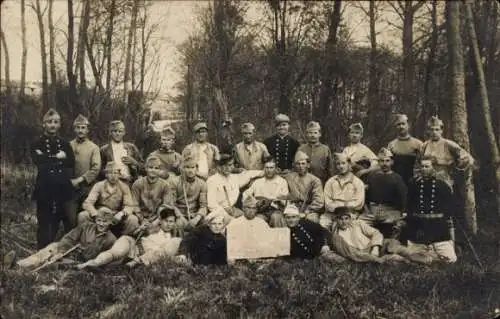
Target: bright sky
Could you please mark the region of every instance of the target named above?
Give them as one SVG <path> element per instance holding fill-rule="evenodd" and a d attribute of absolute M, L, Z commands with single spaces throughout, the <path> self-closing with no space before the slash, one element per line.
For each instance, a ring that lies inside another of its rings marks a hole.
<path fill-rule="evenodd" d="M 184 41 L 196 26 L 196 13 L 208 3 L 204 1 L 158 1 L 154 2 L 150 11 L 152 21 L 161 21 L 161 26 L 155 36 L 155 40 L 160 49 L 161 66 L 156 75 L 158 88 L 164 93 L 174 93 L 174 86 L 180 80 L 179 67 L 179 56 L 177 52 L 177 46 Z M 21 19 L 20 0 L 5 0 L 1 6 L 1 25 L 6 36 L 10 58 L 10 64 L 11 80 L 19 80 L 21 71 L 20 63 L 22 50 L 21 33 Z M 26 9 L 26 17 L 28 40 L 28 46 L 27 81 L 41 81 L 39 32 L 35 12 L 29 5 Z M 364 15 L 359 9 L 347 7 L 343 16 L 347 24 L 353 31 L 352 38 L 359 44 L 367 44 L 368 22 Z M 64 35 L 63 31 L 67 30 L 67 0 L 55 0 L 53 10 L 53 20 L 56 26 L 56 37 L 61 44 L 60 50 L 65 54 Z M 380 41 L 398 49 L 401 41 L 397 32 L 381 19 L 377 26 Z M 258 19 L 259 13 L 254 3 L 248 13 L 250 20 Z M 81 4 L 80 0 L 75 0 L 74 8 L 76 20 L 81 9 Z M 43 10 L 48 1 L 41 0 Z M 33 0 L 26 0 L 27 5 L 35 1 Z M 75 24 L 75 35 L 79 27 Z M 399 22 L 397 17 L 395 22 Z"/>

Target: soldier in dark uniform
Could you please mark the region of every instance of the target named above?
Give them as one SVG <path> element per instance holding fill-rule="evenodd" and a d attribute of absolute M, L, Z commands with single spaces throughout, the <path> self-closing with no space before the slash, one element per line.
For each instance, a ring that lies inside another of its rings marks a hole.
<path fill-rule="evenodd" d="M 264 144 L 267 148 L 271 156 L 275 159 L 277 166 L 282 172 L 285 173 L 293 168 L 294 156 L 300 145 L 298 141 L 289 135 L 289 122 L 290 120 L 288 116 L 283 114 L 278 114 L 275 118 L 275 120 L 278 133 L 264 140 Z"/>
<path fill-rule="evenodd" d="M 73 187 L 71 181 L 74 172 L 75 160 L 73 151 L 69 143 L 57 135 L 61 125 L 61 120 L 60 116 L 54 109 L 50 109 L 43 117 L 43 126 L 44 132 L 42 136 L 32 144 L 31 149 L 32 158 L 38 170 L 33 197 L 36 201 L 38 226 L 37 233 L 37 245 L 38 249 L 43 248 L 54 241 L 58 230 L 60 221 L 63 221 L 66 232 L 70 231 L 74 224 L 69 215 L 68 204 L 73 195 Z"/>
<path fill-rule="evenodd" d="M 291 238 L 291 245 L 290 258 L 312 259 L 321 255 L 327 254 L 330 250 L 328 243 L 331 234 L 324 228 L 317 223 L 311 221 L 300 217 L 299 209 L 293 205 L 288 205 L 285 209 L 283 213 L 286 225 L 290 228 Z"/>
<path fill-rule="evenodd" d="M 454 243 L 451 237 L 449 229 L 450 211 L 450 203 L 452 196 L 452 191 L 450 186 L 443 180 L 436 177 L 436 173 L 433 167 L 433 158 L 429 157 L 422 157 L 419 162 L 421 174 L 422 176 L 410 183 L 408 194 L 408 202 L 409 214 L 407 218 L 407 229 L 406 236 L 408 239 L 408 248 L 427 252 L 433 260 L 441 260 L 450 263 L 454 263 L 457 259 L 454 247 Z"/>

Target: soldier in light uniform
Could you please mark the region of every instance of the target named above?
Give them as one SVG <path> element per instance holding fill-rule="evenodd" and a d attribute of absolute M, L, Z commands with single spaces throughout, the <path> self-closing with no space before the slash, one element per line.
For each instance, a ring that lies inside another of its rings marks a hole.
<path fill-rule="evenodd" d="M 182 233 L 187 226 L 196 227 L 203 219 L 207 214 L 207 188 L 205 180 L 196 175 L 197 171 L 197 164 L 193 157 L 184 157 L 181 166 L 181 176 L 174 178 L 167 179 L 168 187 L 168 204 L 173 206 L 181 212 L 183 218 L 178 218 L 176 222 L 178 228 Z"/>
<path fill-rule="evenodd" d="M 32 159 L 38 170 L 33 197 L 36 201 L 38 226 L 37 233 L 37 247 L 40 249 L 54 241 L 59 228 L 59 224 L 62 219 L 66 233 L 73 228 L 75 224 L 74 216 L 72 216 L 69 207 L 74 192 L 71 180 L 75 166 L 75 161 L 74 154 L 69 142 L 62 139 L 58 134 L 61 124 L 61 119 L 59 114 L 54 109 L 50 109 L 43 117 L 43 126 L 44 132 L 42 136 L 32 144 L 31 149 Z"/>
<path fill-rule="evenodd" d="M 415 138 L 409 134 L 409 128 L 408 119 L 405 114 L 396 114 L 395 124 L 398 136 L 388 144 L 388 148 L 393 154 L 393 159 L 394 163 L 392 169 L 403 178 L 406 185 L 414 175 L 415 162 L 420 150 L 422 146 L 422 143 L 419 139 Z"/>
<path fill-rule="evenodd" d="M 408 205 L 409 213 L 407 217 L 407 229 L 408 247 L 417 251 L 423 251 L 429 253 L 433 260 L 441 260 L 450 263 L 454 263 L 457 259 L 454 247 L 454 243 L 451 237 L 449 229 L 449 220 L 451 216 L 451 208 L 450 204 L 452 197 L 452 190 L 448 183 L 437 177 L 433 166 L 434 158 L 424 156 L 419 161 L 420 170 L 422 176 L 410 183 L 408 193 Z"/>
<path fill-rule="evenodd" d="M 93 186 L 88 196 L 82 205 L 83 211 L 78 214 L 78 224 L 80 225 L 96 217 L 102 211 L 112 212 L 117 220 L 117 222 L 112 229 L 116 235 L 128 234 L 132 234 L 139 225 L 139 220 L 137 216 L 133 214 L 136 206 L 133 200 L 129 186 L 124 182 L 120 180 L 120 169 L 118 165 L 113 162 L 108 162 L 105 168 L 106 180 L 98 182 Z"/>
<path fill-rule="evenodd" d="M 243 140 L 235 146 L 234 154 L 235 158 L 235 163 L 237 167 L 242 168 L 246 170 L 262 170 L 264 167 L 264 159 L 270 156 L 269 152 L 266 146 L 262 143 L 255 141 L 255 126 L 251 123 L 245 123 L 241 125 L 241 133 L 243 137 Z"/>
<path fill-rule="evenodd" d="M 456 143 L 448 139 L 443 138 L 442 136 L 444 124 L 437 116 L 433 116 L 427 123 L 430 139 L 423 143 L 420 152 L 420 157 L 429 156 L 435 158 L 435 162 L 434 169 L 437 173 L 439 177 L 443 179 L 453 188 L 454 182 L 453 178 L 455 169 L 463 171 L 465 176 L 472 174 L 472 167 L 474 163 L 474 160 L 470 154 Z"/>
<path fill-rule="evenodd" d="M 289 124 L 290 120 L 288 116 L 284 114 L 279 114 L 275 117 L 275 121 L 277 130 L 278 133 L 264 140 L 264 143 L 270 154 L 275 160 L 279 169 L 284 173 L 286 173 L 293 169 L 294 157 L 300 145 L 298 141 L 289 135 Z"/>
<path fill-rule="evenodd" d="M 76 137 L 70 142 L 75 158 L 75 169 L 73 177 L 71 181 L 75 189 L 75 193 L 70 206 L 72 216 L 74 216 L 74 222 L 76 227 L 77 221 L 77 216 L 81 209 L 83 202 L 88 195 L 101 170 L 101 157 L 99 147 L 88 138 L 89 130 L 89 122 L 87 118 L 80 114 L 79 114 L 74 121 L 73 126 Z"/>
<path fill-rule="evenodd" d="M 139 175 L 143 168 L 143 159 L 138 149 L 134 144 L 123 141 L 125 133 L 125 124 L 121 121 L 111 121 L 109 129 L 111 139 L 110 143 L 103 145 L 100 150 L 102 162 L 102 166 L 105 167 L 108 162 L 114 162 L 120 168 L 120 179 L 131 185 Z"/>
<path fill-rule="evenodd" d="M 208 142 L 208 127 L 206 123 L 200 122 L 194 126 L 193 130 L 195 134 L 195 141 L 192 143 L 187 145 L 182 152 L 182 157 L 193 157 L 197 164 L 198 168 L 197 175 L 206 180 L 210 175 L 214 173 L 217 160 L 220 158 L 220 155 L 218 147 Z"/>
<path fill-rule="evenodd" d="M 351 168 L 350 160 L 345 153 L 336 153 L 334 156 L 335 166 L 338 173 L 327 181 L 324 188 L 325 206 L 325 213 L 320 216 L 320 224 L 325 228 L 330 229 L 334 220 L 336 219 L 335 212 L 339 207 L 347 207 L 355 211 L 359 212 L 363 207 L 365 199 L 365 185 L 361 180 L 352 173 Z"/>
<path fill-rule="evenodd" d="M 181 174 L 180 173 L 180 167 L 182 156 L 173 149 L 175 142 L 175 131 L 170 127 L 165 127 L 160 133 L 160 148 L 152 152 L 148 157 L 153 156 L 159 158 L 161 162 L 161 166 L 159 176 L 164 179 L 167 179 L 170 173 L 177 175 Z"/>
<path fill-rule="evenodd" d="M 307 154 L 310 159 L 310 167 L 311 173 L 320 179 L 323 184 L 333 175 L 333 163 L 332 154 L 329 147 L 319 141 L 321 134 L 321 127 L 319 123 L 311 120 L 306 127 L 306 133 L 307 143 L 301 145 L 298 150 Z"/>
<path fill-rule="evenodd" d="M 289 200 L 297 206 L 302 217 L 314 222 L 319 222 L 319 216 L 324 207 L 324 198 L 322 184 L 318 177 L 308 173 L 309 165 L 309 157 L 305 153 L 298 151 L 295 156 L 294 160 L 295 164 L 295 171 L 284 176 L 288 183 L 289 189 Z M 274 220 L 273 215 L 271 218 L 272 222 L 275 226 L 282 225 L 279 220 Z"/>
<path fill-rule="evenodd" d="M 351 167 L 354 174 L 362 179 L 370 172 L 379 169 L 378 163 L 378 159 L 372 150 L 365 145 L 360 142 L 363 136 L 363 126 L 359 123 L 353 123 L 349 128 L 349 145 L 345 147 L 343 151 L 350 159 L 352 167 Z"/>

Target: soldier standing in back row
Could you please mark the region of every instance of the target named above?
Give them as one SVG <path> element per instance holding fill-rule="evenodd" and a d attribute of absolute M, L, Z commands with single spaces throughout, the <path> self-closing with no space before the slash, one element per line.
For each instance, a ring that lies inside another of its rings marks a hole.
<path fill-rule="evenodd" d="M 68 204 L 73 195 L 73 187 L 71 182 L 71 178 L 74 170 L 75 162 L 73 151 L 69 143 L 58 136 L 58 132 L 61 126 L 61 119 L 59 114 L 54 109 L 50 109 L 43 117 L 43 125 L 44 133 L 38 140 L 34 142 L 31 148 L 31 152 L 32 158 L 38 170 L 33 197 L 36 201 L 38 226 L 37 233 L 37 248 L 41 249 L 54 241 L 59 228 L 59 224 L 62 218 L 66 233 L 74 226 L 72 219 L 68 216 Z"/>
<path fill-rule="evenodd" d="M 290 120 L 288 116 L 283 114 L 279 114 L 275 117 L 275 121 L 277 130 L 278 133 L 264 140 L 264 143 L 270 154 L 275 160 L 279 169 L 284 173 L 285 173 L 293 169 L 294 156 L 300 145 L 299 142 L 289 135 L 289 124 Z"/>

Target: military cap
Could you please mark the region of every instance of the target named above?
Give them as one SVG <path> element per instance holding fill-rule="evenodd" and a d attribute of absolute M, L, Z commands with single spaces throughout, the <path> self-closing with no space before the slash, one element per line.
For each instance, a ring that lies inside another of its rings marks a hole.
<path fill-rule="evenodd" d="M 439 119 L 437 115 L 434 115 L 428 120 L 427 125 L 429 127 L 440 126 L 442 128 L 444 125 L 443 121 Z"/>
<path fill-rule="evenodd" d="M 362 124 L 360 123 L 354 123 L 349 126 L 349 132 L 353 131 L 356 132 L 361 132 L 359 133 L 363 134 L 363 129 L 364 131 Z"/>
<path fill-rule="evenodd" d="M 378 154 L 378 158 L 383 158 L 387 157 L 391 158 L 393 157 L 393 153 L 388 149 L 384 147 L 382 148 L 381 148 Z"/>
<path fill-rule="evenodd" d="M 229 154 L 221 154 L 220 157 L 217 162 L 218 165 L 225 165 L 229 163 L 229 162 L 233 160 L 233 156 Z"/>
<path fill-rule="evenodd" d="M 408 118 L 406 114 L 396 114 L 394 119 L 394 123 L 397 124 L 402 123 L 406 123 L 408 122 Z"/>
<path fill-rule="evenodd" d="M 120 129 L 125 129 L 125 124 L 120 120 L 113 120 L 115 121 L 111 121 L 109 127 L 110 130 Z"/>
<path fill-rule="evenodd" d="M 154 162 L 160 164 L 161 164 L 161 161 L 159 157 L 154 155 L 151 155 L 146 158 L 145 164 L 148 165 L 150 163 Z"/>
<path fill-rule="evenodd" d="M 222 208 L 217 208 L 207 215 L 205 218 L 208 223 L 219 221 L 223 222 L 227 214 Z"/>
<path fill-rule="evenodd" d="M 175 138 L 175 132 L 173 128 L 169 126 L 165 126 L 160 133 L 160 136 L 165 137 L 171 138 Z"/>
<path fill-rule="evenodd" d="M 59 113 L 53 108 L 50 108 L 43 116 L 42 121 L 43 119 L 43 122 L 47 121 L 49 118 L 56 117 L 60 117 Z"/>
<path fill-rule="evenodd" d="M 321 127 L 319 123 L 315 121 L 310 121 L 306 126 L 306 131 L 320 131 L 321 129 Z"/>
<path fill-rule="evenodd" d="M 285 208 L 283 212 L 283 215 L 287 216 L 299 216 L 300 214 L 299 210 L 296 206 L 292 204 L 288 204 Z"/>
<path fill-rule="evenodd" d="M 196 132 L 197 132 L 202 129 L 204 129 L 208 130 L 208 127 L 206 123 L 204 122 L 199 122 L 201 123 L 197 123 L 193 128 L 193 131 Z"/>
<path fill-rule="evenodd" d="M 107 221 L 107 222 L 111 222 L 114 220 L 114 216 L 115 214 L 112 210 L 107 208 L 108 207 L 102 207 L 98 209 L 98 213 L 96 216 L 96 217 L 101 218 Z"/>
<path fill-rule="evenodd" d="M 347 216 L 352 217 L 354 211 L 352 208 L 344 206 L 339 206 L 341 207 L 337 207 L 334 211 L 334 215 L 335 215 L 338 217 Z"/>
<path fill-rule="evenodd" d="M 285 122 L 289 123 L 290 122 L 290 118 L 287 115 L 283 114 L 279 113 L 281 114 L 276 115 L 275 120 L 276 125 L 280 125 L 278 124 Z"/>
<path fill-rule="evenodd" d="M 247 132 L 251 133 L 255 131 L 255 127 L 252 123 L 248 122 L 244 123 L 243 123 L 240 128 L 242 133 L 246 133 Z"/>
<path fill-rule="evenodd" d="M 190 154 L 185 154 L 182 158 L 181 166 L 193 165 L 196 166 L 197 164 L 195 157 Z"/>
<path fill-rule="evenodd" d="M 299 162 L 297 161 L 305 160 L 309 161 L 309 156 L 305 153 L 301 151 L 297 151 L 294 158 L 294 162 Z"/>
<path fill-rule="evenodd" d="M 176 217 L 177 217 L 176 214 L 175 207 L 171 205 L 166 204 L 162 204 L 158 209 L 158 214 L 160 218 L 161 219 L 165 219 L 171 216 Z"/>
<path fill-rule="evenodd" d="M 256 208 L 257 206 L 257 201 L 254 196 L 252 196 L 250 195 L 245 198 L 242 203 L 243 208 Z"/>
<path fill-rule="evenodd" d="M 88 126 L 90 124 L 87 118 L 81 114 L 79 114 L 75 119 L 73 124 L 74 126 L 81 125 L 86 125 Z"/>
<path fill-rule="evenodd" d="M 104 170 L 105 172 L 109 172 L 114 170 L 118 170 L 118 171 L 120 170 L 119 166 L 116 162 L 112 161 L 107 163 Z"/>
<path fill-rule="evenodd" d="M 333 156 L 334 160 L 345 160 L 349 163 L 350 163 L 350 159 L 348 155 L 344 152 L 337 152 L 339 153 L 334 153 Z"/>

